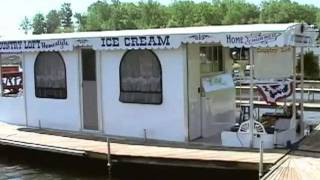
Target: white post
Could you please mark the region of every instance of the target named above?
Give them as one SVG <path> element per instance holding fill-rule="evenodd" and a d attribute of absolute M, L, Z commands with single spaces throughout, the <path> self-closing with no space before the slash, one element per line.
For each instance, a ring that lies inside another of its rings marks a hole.
<path fill-rule="evenodd" d="M 301 132 L 304 132 L 303 124 L 304 120 L 304 49 L 305 48 L 301 47 L 301 51 L 300 58 L 301 58 L 300 65 L 301 69 L 300 71 L 301 73 L 300 78 L 301 76 L 300 81 L 300 86 L 301 90 L 300 95 L 301 95 L 300 104 L 300 116 L 299 123 L 301 127 Z"/>
<path fill-rule="evenodd" d="M 293 49 L 293 68 L 292 66 L 293 70 L 293 87 L 292 104 L 292 114 L 291 125 L 290 125 L 292 130 L 293 129 L 296 127 L 296 47 L 292 47 Z"/>
<path fill-rule="evenodd" d="M 2 70 L 1 66 L 2 68 L 2 61 L 1 52 L 0 54 L 0 81 L 1 79 L 0 83 L 1 81 L 0 88 L 0 96 L 4 95 L 3 94 L 2 88 L 3 90 L 2 83 L 2 73 L 1 68 Z M 23 82 L 25 82 L 25 80 L 23 77 Z M 24 97 L 27 95 L 23 94 Z M 25 86 L 22 87 L 25 88 Z"/>
<path fill-rule="evenodd" d="M 260 137 L 260 154 L 259 169 L 259 179 L 261 179 L 263 175 L 263 145 L 262 134 Z"/>
<path fill-rule="evenodd" d="M 112 167 L 111 152 L 111 147 L 110 143 L 111 145 L 111 141 L 107 136 L 107 150 L 108 150 L 107 154 L 108 152 L 107 157 L 107 161 L 108 175 L 107 173 L 108 179 L 112 179 L 112 170 L 111 172 Z"/>
<path fill-rule="evenodd" d="M 254 57 L 253 52 L 254 54 L 254 49 L 252 48 L 250 48 L 250 79 L 250 110 L 250 119 L 249 117 L 250 125 L 250 147 L 253 147 L 253 143 L 254 135 L 253 130 L 254 132 L 254 125 L 253 112 L 254 108 L 253 103 L 253 84 L 254 86 L 253 77 L 254 65 L 253 61 Z"/>

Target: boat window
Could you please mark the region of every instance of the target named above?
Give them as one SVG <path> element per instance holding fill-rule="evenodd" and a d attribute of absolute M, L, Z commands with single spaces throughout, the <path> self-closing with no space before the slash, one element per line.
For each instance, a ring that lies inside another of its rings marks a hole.
<path fill-rule="evenodd" d="M 201 70 L 201 74 L 215 73 L 222 72 L 224 71 L 223 58 L 223 50 L 222 46 L 201 46 L 200 48 L 200 52 Z"/>
<path fill-rule="evenodd" d="M 34 67 L 35 89 L 35 93 L 36 97 L 41 98 L 66 99 L 67 97 L 67 91 L 66 74 L 66 70 L 64 61 L 61 55 L 57 52 L 40 52 L 36 59 Z"/>
<path fill-rule="evenodd" d="M 234 60 L 236 61 L 241 60 L 248 60 L 249 58 L 249 48 L 231 48 L 230 51 L 230 57 Z"/>
<path fill-rule="evenodd" d="M 126 103 L 131 103 L 154 104 L 162 104 L 162 74 L 161 65 L 159 60 L 157 56 L 150 50 L 131 50 L 126 52 L 121 61 L 120 66 L 120 101 Z"/>
<path fill-rule="evenodd" d="M 23 75 L 22 58 L 20 54 L 1 54 L 1 93 L 3 97 L 14 97 L 21 96 L 23 93 Z"/>

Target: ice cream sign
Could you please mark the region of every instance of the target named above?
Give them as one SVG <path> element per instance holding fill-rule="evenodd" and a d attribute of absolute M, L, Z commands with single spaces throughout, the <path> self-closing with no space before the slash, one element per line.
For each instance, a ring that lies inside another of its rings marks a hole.
<path fill-rule="evenodd" d="M 227 44 L 239 45 L 248 46 L 262 44 L 268 44 L 268 43 L 276 41 L 281 34 L 281 33 L 276 32 L 270 33 L 265 33 L 259 32 L 261 33 L 254 33 L 237 36 L 229 34 L 226 35 L 226 40 Z"/>

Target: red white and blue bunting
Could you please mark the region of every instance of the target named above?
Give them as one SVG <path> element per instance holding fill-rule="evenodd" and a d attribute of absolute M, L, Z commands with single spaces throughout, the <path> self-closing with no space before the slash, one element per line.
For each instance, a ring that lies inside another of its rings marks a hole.
<path fill-rule="evenodd" d="M 277 101 L 288 97 L 292 94 L 293 90 L 293 81 L 291 80 L 288 81 L 278 82 L 270 84 L 266 84 L 258 85 L 257 86 L 258 91 L 263 98 L 265 102 L 266 102 L 269 104 L 276 104 Z"/>

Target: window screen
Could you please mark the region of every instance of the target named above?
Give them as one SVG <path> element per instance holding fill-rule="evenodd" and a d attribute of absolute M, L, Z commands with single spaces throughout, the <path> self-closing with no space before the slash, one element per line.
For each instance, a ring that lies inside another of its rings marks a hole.
<path fill-rule="evenodd" d="M 63 59 L 61 55 L 57 52 L 42 52 L 37 56 L 34 67 L 35 79 L 35 93 L 36 97 L 43 98 L 66 99 L 67 97 L 66 71 L 65 64 Z"/>
<path fill-rule="evenodd" d="M 152 51 L 148 50 L 129 50 L 123 57 L 121 61 L 120 68 L 120 98 L 119 98 L 121 102 L 130 103 L 155 104 L 162 104 L 162 76 L 161 65 L 156 55 Z"/>

